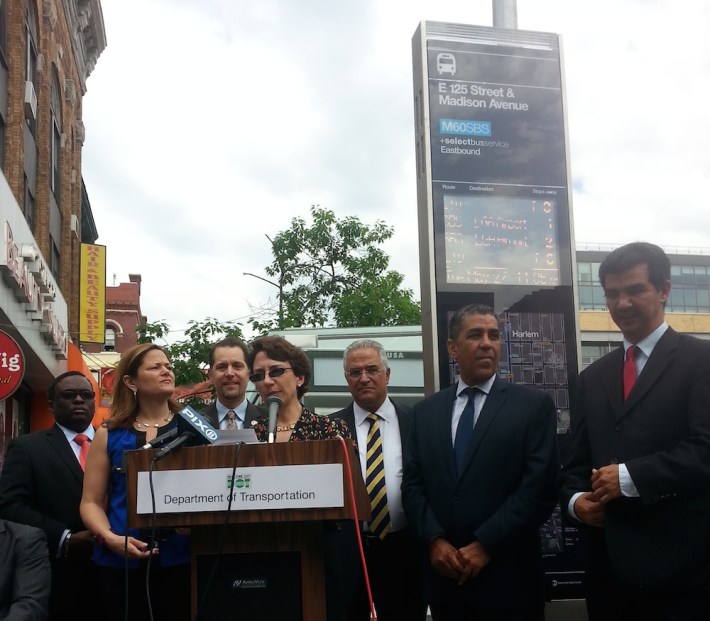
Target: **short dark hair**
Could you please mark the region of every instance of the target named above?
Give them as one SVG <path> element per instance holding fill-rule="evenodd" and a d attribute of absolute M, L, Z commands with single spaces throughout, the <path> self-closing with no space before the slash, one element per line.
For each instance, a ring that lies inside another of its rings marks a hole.
<path fill-rule="evenodd" d="M 248 361 L 249 357 L 249 348 L 247 344 L 236 336 L 228 336 L 211 345 L 209 353 L 209 364 L 211 368 L 214 364 L 215 350 L 220 347 L 239 347 L 243 352 L 245 361 Z"/>
<path fill-rule="evenodd" d="M 63 380 L 68 377 L 73 376 L 79 376 L 83 377 L 91 384 L 90 380 L 86 376 L 84 373 L 77 371 L 68 371 L 57 376 L 50 384 L 47 391 L 48 395 L 48 399 L 50 402 L 54 401 L 56 389 L 56 386 Z"/>
<path fill-rule="evenodd" d="M 599 267 L 599 279 L 601 286 L 605 288 L 605 279 L 608 274 L 620 274 L 642 264 L 647 265 L 650 281 L 659 292 L 668 280 L 670 282 L 671 272 L 670 261 L 667 255 L 659 246 L 645 242 L 633 242 L 617 248 L 607 255 Z"/>
<path fill-rule="evenodd" d="M 449 321 L 448 330 L 448 338 L 453 341 L 457 339 L 465 318 L 471 315 L 491 315 L 497 319 L 498 319 L 493 308 L 491 306 L 482 304 L 470 304 L 454 312 Z"/>
<path fill-rule="evenodd" d="M 258 353 L 262 352 L 271 359 L 289 363 L 295 375 L 304 377 L 304 381 L 302 385 L 298 387 L 297 392 L 299 399 L 308 391 L 311 375 L 311 364 L 309 359 L 305 353 L 301 348 L 294 345 L 282 336 L 263 336 L 257 338 L 250 342 L 250 352 L 248 360 L 249 369 L 253 369 L 253 363 Z"/>

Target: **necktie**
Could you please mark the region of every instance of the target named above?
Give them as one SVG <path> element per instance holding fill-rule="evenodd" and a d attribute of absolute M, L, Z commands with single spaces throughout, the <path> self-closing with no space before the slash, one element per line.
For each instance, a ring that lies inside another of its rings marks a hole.
<path fill-rule="evenodd" d="M 371 520 L 368 528 L 372 534 L 383 540 L 391 528 L 390 516 L 388 511 L 381 435 L 379 427 L 378 416 L 371 412 L 367 417 L 370 427 L 367 438 L 366 485 L 371 505 Z"/>
<path fill-rule="evenodd" d="M 633 387 L 637 377 L 636 354 L 638 347 L 635 345 L 631 345 L 627 350 L 623 370 L 623 378 L 624 400 L 626 400 Z"/>
<path fill-rule="evenodd" d="M 74 441 L 80 446 L 79 459 L 82 470 L 86 470 L 85 469 L 86 460 L 90 446 L 90 440 L 85 434 L 81 433 L 74 436 Z"/>
<path fill-rule="evenodd" d="M 236 415 L 234 411 L 233 410 L 229 410 L 226 416 L 227 420 L 227 424 L 226 428 L 229 429 L 236 429 Z"/>
<path fill-rule="evenodd" d="M 475 400 L 476 394 L 480 392 L 478 388 L 473 387 L 469 387 L 465 390 L 468 394 L 468 401 L 462 413 L 457 427 L 454 444 L 454 452 L 457 474 L 460 474 L 463 468 L 464 457 L 473 433 L 475 410 Z"/>

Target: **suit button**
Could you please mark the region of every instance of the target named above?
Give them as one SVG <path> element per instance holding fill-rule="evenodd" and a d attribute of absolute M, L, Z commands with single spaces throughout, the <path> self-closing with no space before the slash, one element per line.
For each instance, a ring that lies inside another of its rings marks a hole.
<path fill-rule="evenodd" d="M 622 430 L 623 429 L 623 425 L 622 423 L 618 423 L 620 424 L 616 425 L 615 429 L 617 432 Z"/>
<path fill-rule="evenodd" d="M 457 500 L 461 497 L 457 494 L 454 495 L 454 500 Z"/>

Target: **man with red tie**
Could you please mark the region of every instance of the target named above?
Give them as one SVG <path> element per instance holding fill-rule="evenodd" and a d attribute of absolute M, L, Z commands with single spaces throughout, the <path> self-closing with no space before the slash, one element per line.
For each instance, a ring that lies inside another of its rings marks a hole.
<path fill-rule="evenodd" d="M 675 332 L 664 320 L 664 309 L 670 293 L 670 261 L 660 247 L 644 242 L 634 242 L 612 251 L 602 263 L 598 271 L 610 315 L 625 337 L 623 347 L 605 356 L 580 373 L 572 414 L 572 440 L 569 458 L 563 465 L 561 504 L 564 510 L 587 534 L 587 605 L 590 621 L 623 619 L 666 620 L 710 620 L 710 342 Z"/>
<path fill-rule="evenodd" d="M 40 528 L 46 533 L 52 570 L 52 586 L 49 605 L 49 619 L 72 619 L 76 621 L 93 619 L 98 609 L 98 574 L 92 560 L 93 538 L 81 520 L 79 512 L 83 481 L 82 462 L 94 436 L 94 429 L 91 424 L 95 410 L 95 395 L 91 383 L 82 373 L 71 371 L 58 376 L 48 387 L 49 406 L 55 418 L 55 424 L 47 429 L 20 436 L 8 444 L 0 480 L 0 518 Z M 77 588 L 81 588 L 81 605 L 77 605 Z"/>

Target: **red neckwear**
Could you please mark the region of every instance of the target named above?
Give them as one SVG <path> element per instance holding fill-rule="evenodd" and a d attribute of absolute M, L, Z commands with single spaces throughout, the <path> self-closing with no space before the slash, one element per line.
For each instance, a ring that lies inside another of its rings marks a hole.
<path fill-rule="evenodd" d="M 633 387 L 637 377 L 636 353 L 639 348 L 635 345 L 631 345 L 627 350 L 623 370 L 623 378 L 624 400 L 626 400 Z"/>
<path fill-rule="evenodd" d="M 75 436 L 74 441 L 80 446 L 79 459 L 82 470 L 86 470 L 85 469 L 86 460 L 91 443 L 88 437 L 84 434 L 80 433 Z"/>

